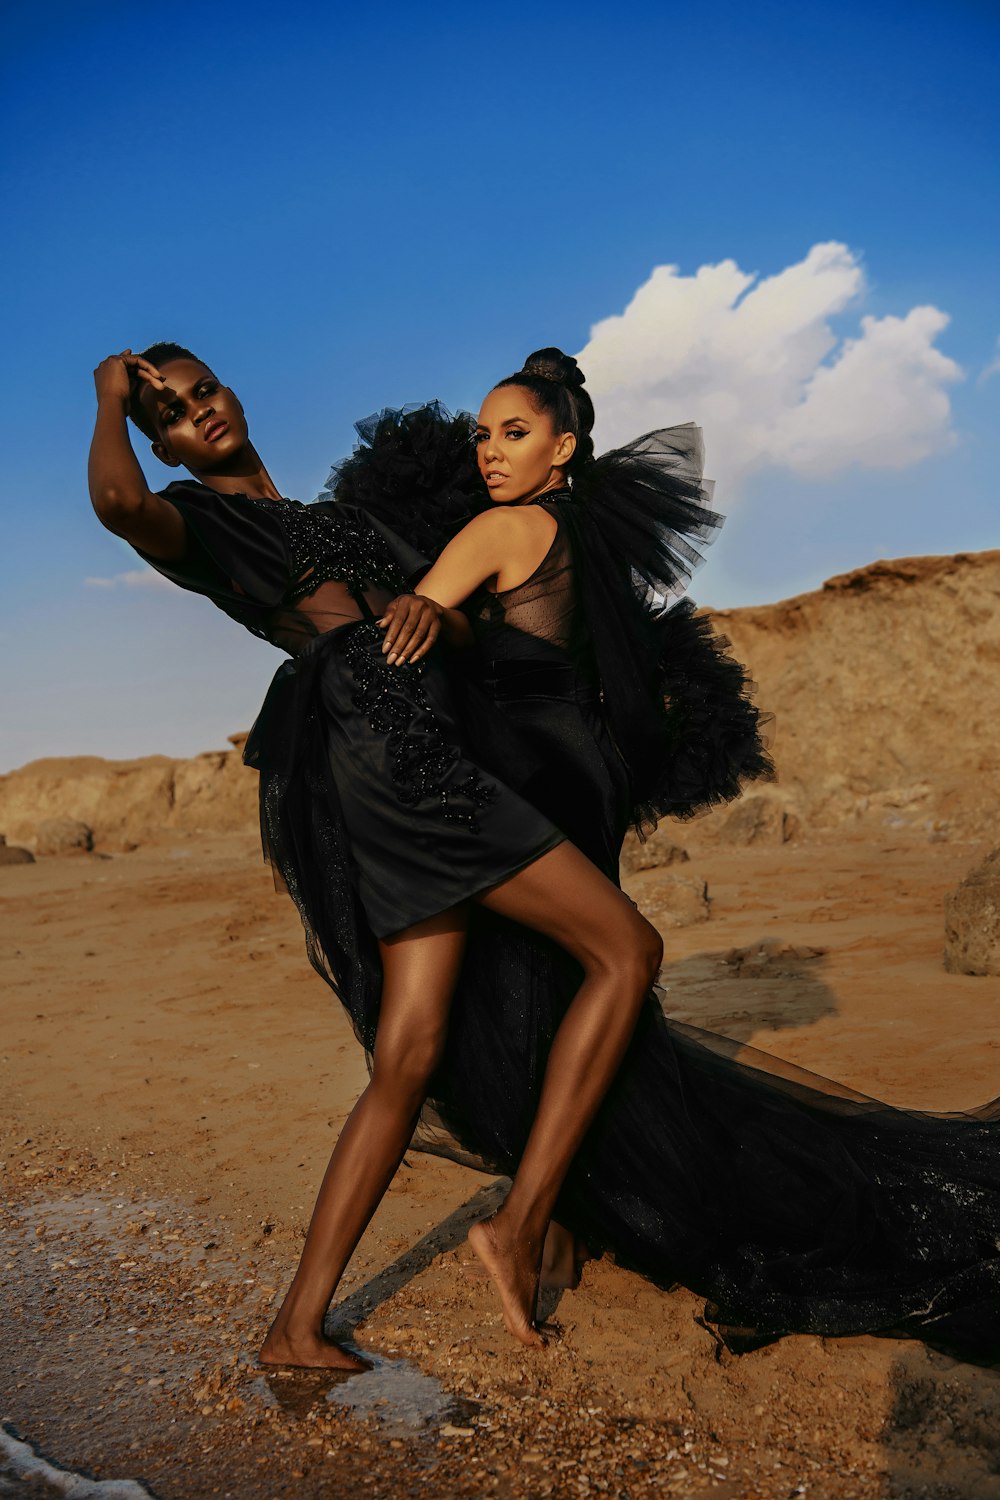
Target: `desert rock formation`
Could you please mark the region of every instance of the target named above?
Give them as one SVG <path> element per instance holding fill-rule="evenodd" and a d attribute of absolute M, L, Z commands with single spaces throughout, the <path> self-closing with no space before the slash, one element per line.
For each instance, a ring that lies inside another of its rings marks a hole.
<path fill-rule="evenodd" d="M 718 612 L 713 618 L 732 641 L 736 656 L 750 664 L 759 703 L 775 716 L 774 752 L 782 796 L 808 827 L 834 827 L 857 821 L 948 827 L 981 838 L 1000 828 L 1000 745 L 995 728 L 1000 721 L 1000 550 L 979 553 L 882 561 L 829 580 L 821 589 L 773 605 Z"/>

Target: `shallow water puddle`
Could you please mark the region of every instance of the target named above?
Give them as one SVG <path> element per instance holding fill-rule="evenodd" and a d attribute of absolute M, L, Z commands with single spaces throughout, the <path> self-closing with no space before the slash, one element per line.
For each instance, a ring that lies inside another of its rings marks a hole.
<path fill-rule="evenodd" d="M 337 1410 L 362 1423 L 375 1423 L 379 1436 L 388 1439 L 471 1435 L 470 1421 L 480 1412 L 477 1403 L 458 1397 L 408 1359 L 391 1357 L 352 1345 L 350 1336 L 364 1312 L 438 1253 L 442 1226 L 341 1304 L 337 1337 L 371 1366 L 361 1373 L 258 1369 L 244 1351 L 255 1312 L 267 1306 L 281 1271 L 235 1249 L 233 1225 L 217 1225 L 177 1204 L 133 1193 L 85 1190 L 52 1197 L 36 1196 L 23 1205 L 5 1237 L 12 1262 L 18 1262 L 29 1301 L 42 1292 L 54 1303 L 85 1294 L 91 1309 L 77 1333 L 65 1376 L 72 1381 L 82 1359 L 102 1373 L 92 1397 L 107 1425 L 122 1402 L 121 1422 L 134 1421 L 131 1401 L 137 1388 L 146 1387 L 146 1398 L 168 1398 L 172 1415 L 195 1408 L 202 1419 L 260 1403 L 303 1421 Z M 22 1383 L 39 1367 L 54 1371 L 46 1308 L 41 1306 L 21 1373 Z"/>
<path fill-rule="evenodd" d="M 252 1384 L 251 1390 L 268 1405 L 277 1405 L 290 1414 L 303 1419 L 323 1402 L 335 1405 L 362 1419 L 375 1418 L 383 1436 L 405 1438 L 444 1428 L 464 1429 L 480 1409 L 478 1403 L 451 1395 L 437 1379 L 426 1374 L 408 1360 L 390 1358 L 348 1343 L 344 1346 L 370 1363 L 371 1369 L 357 1374 L 301 1371 L 269 1371 Z"/>

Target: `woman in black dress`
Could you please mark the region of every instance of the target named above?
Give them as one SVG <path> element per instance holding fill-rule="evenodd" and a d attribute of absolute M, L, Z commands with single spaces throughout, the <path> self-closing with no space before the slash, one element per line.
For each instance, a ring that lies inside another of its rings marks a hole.
<path fill-rule="evenodd" d="M 651 996 L 618 1074 L 566 1177 L 555 1211 L 559 1222 L 661 1284 L 682 1282 L 710 1299 L 709 1310 L 734 1348 L 792 1331 L 838 1334 L 896 1329 L 978 1357 L 1000 1353 L 1000 1100 L 964 1114 L 942 1115 L 893 1108 L 761 1053 L 666 1018 Z M 414 661 L 442 629 L 458 639 L 470 619 L 495 704 L 548 759 L 543 771 L 518 783 L 608 870 L 629 821 L 643 829 L 666 811 L 683 814 L 733 792 L 741 776 L 767 770 L 743 673 L 686 606 L 663 607 L 689 570 L 694 545 L 718 520 L 707 509 L 689 432 L 654 433 L 597 460 L 588 442 L 593 411 L 574 361 L 545 349 L 489 393 L 476 426 L 479 467 L 495 507 L 477 516 L 446 546 L 413 595 L 395 602 L 385 612 L 387 661 Z M 532 1023 L 543 1038 L 553 1025 L 542 993 Z M 380 471 L 373 454 L 354 461 Z"/>
<path fill-rule="evenodd" d="M 251 737 L 249 755 L 261 772 L 261 815 L 266 850 L 300 908 L 313 962 L 338 991 L 371 1058 L 372 1078 L 341 1134 L 321 1188 L 298 1270 L 260 1353 L 263 1363 L 359 1368 L 359 1362 L 323 1336 L 323 1317 L 349 1257 L 396 1170 L 429 1093 L 445 1128 L 492 1165 L 516 1174 L 504 1208 L 469 1237 L 497 1285 L 509 1330 L 528 1345 L 542 1342 L 533 1322 L 542 1242 L 563 1178 L 616 1071 L 661 958 L 660 938 L 616 888 L 548 820 L 467 755 L 446 682 L 432 658 L 413 664 L 388 663 L 376 621 L 420 561 L 393 533 L 350 506 L 305 506 L 282 498 L 250 441 L 242 406 L 206 365 L 178 345 L 157 345 L 140 355 L 110 356 L 95 371 L 98 408 L 89 472 L 91 498 L 100 520 L 179 586 L 202 593 L 247 628 L 289 652 Z M 480 1034 L 475 1019 L 499 974 L 535 974 L 534 944 L 541 973 L 554 964 L 564 979 L 558 1018 L 529 1069 L 500 1043 L 488 1059 L 464 1055 Z M 151 440 L 157 458 L 194 476 L 151 493 L 128 440 L 128 414 Z"/>

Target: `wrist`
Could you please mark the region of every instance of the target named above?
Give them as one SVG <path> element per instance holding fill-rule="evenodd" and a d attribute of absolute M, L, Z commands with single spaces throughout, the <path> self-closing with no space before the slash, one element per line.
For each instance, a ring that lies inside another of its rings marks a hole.
<path fill-rule="evenodd" d="M 110 410 L 119 412 L 123 418 L 127 416 L 130 402 L 130 398 L 128 394 L 123 395 L 109 392 L 99 392 L 97 396 L 98 411 Z"/>

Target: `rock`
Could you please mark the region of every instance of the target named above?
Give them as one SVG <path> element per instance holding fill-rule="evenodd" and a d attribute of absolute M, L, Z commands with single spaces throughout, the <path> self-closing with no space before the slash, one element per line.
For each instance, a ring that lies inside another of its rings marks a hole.
<path fill-rule="evenodd" d="M 237 747 L 180 761 L 158 755 L 130 761 L 108 761 L 95 757 L 70 757 L 37 761 L 0 777 L 0 825 L 13 840 L 32 843 L 43 820 L 69 818 L 83 822 L 92 830 L 94 847 L 125 850 L 166 835 L 244 831 L 253 832 L 258 826 L 257 773 L 245 767 Z"/>
<path fill-rule="evenodd" d="M 15 846 L 7 846 L 5 835 L 0 834 L 0 866 L 7 865 L 25 864 L 34 862 L 34 855 L 27 849 Z"/>
<path fill-rule="evenodd" d="M 991 852 L 982 863 L 972 869 L 956 889 L 945 898 L 945 938 L 944 965 L 948 972 L 975 975 L 1000 975 L 1000 847 Z"/>
<path fill-rule="evenodd" d="M 781 844 L 793 837 L 798 825 L 795 815 L 788 810 L 779 798 L 767 794 L 759 793 L 743 797 L 728 816 L 720 831 L 720 838 L 727 843 L 739 846 L 758 844 Z"/>
<path fill-rule="evenodd" d="M 629 834 L 622 850 L 620 864 L 622 874 L 627 875 L 644 870 L 666 867 L 689 861 L 689 853 L 670 839 L 669 830 L 665 828 L 658 828 L 643 842 L 633 833 Z"/>
<path fill-rule="evenodd" d="M 710 916 L 710 900 L 706 881 L 694 877 L 674 875 L 666 875 L 655 881 L 650 880 L 643 890 L 639 902 L 642 912 L 653 925 L 659 928 L 681 927 L 708 920 Z"/>
<path fill-rule="evenodd" d="M 90 851 L 93 847 L 93 832 L 89 825 L 75 818 L 66 816 L 45 819 L 38 825 L 37 840 L 37 851 L 39 855 L 62 855 L 79 851 Z"/>
<path fill-rule="evenodd" d="M 776 603 L 715 612 L 711 616 L 757 684 L 756 702 L 774 717 L 773 749 L 784 799 L 810 830 L 863 822 L 879 828 L 887 815 L 913 818 L 915 834 L 926 820 L 948 820 L 955 836 L 1000 843 L 1000 750 L 995 729 L 1000 716 L 1000 550 L 879 562 L 829 582 L 825 588 Z M 898 805 L 901 790 L 915 803 L 912 811 Z M 840 777 L 844 796 L 829 795 Z M 930 794 L 915 800 L 924 785 Z"/>

